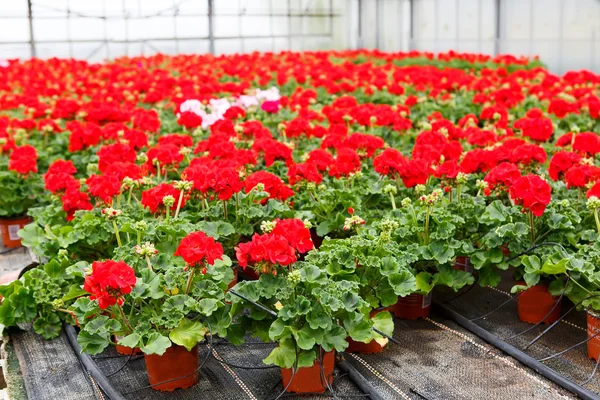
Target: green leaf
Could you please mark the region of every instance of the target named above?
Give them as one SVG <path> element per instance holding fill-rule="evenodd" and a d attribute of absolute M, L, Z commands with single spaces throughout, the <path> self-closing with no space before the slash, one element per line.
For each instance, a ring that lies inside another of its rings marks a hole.
<path fill-rule="evenodd" d="M 170 332 L 169 337 L 173 343 L 183 346 L 189 351 L 204 338 L 208 330 L 208 329 L 199 322 L 194 322 L 187 319 L 183 319 L 178 327 Z"/>
<path fill-rule="evenodd" d="M 97 334 L 92 334 L 82 329 L 79 334 L 77 340 L 81 348 L 82 352 L 92 355 L 100 354 L 110 343 L 109 337 L 111 336 L 107 333 Z"/>
<path fill-rule="evenodd" d="M 417 291 L 427 294 L 428 293 L 433 289 L 434 283 L 432 280 L 432 275 L 429 273 L 425 272 L 421 272 L 416 275 L 416 283 Z"/>
<path fill-rule="evenodd" d="M 370 319 L 373 321 L 373 327 L 390 336 L 393 336 L 394 330 L 394 324 L 392 316 L 389 312 L 379 312 Z"/>
<path fill-rule="evenodd" d="M 152 354 L 163 355 L 167 349 L 171 346 L 171 341 L 166 337 L 157 332 L 151 332 L 147 337 L 145 341 L 142 341 L 141 349 L 144 354 Z"/>
<path fill-rule="evenodd" d="M 278 346 L 274 348 L 271 352 L 263 361 L 266 365 L 276 365 L 282 368 L 292 368 L 296 363 L 296 350 L 292 340 L 291 338 L 280 341 Z"/>
<path fill-rule="evenodd" d="M 307 324 L 294 334 L 297 344 L 299 348 L 305 350 L 309 350 L 313 348 L 317 340 L 321 342 L 321 338 L 323 331 L 321 330 L 315 330 L 311 329 L 309 325 Z"/>
<path fill-rule="evenodd" d="M 329 233 L 330 231 L 329 221 L 322 221 L 317 227 L 316 232 L 318 236 L 323 237 Z"/>
<path fill-rule="evenodd" d="M 87 295 L 88 293 L 84 290 L 76 286 L 71 286 L 69 291 L 66 295 L 62 297 L 62 301 L 65 302 Z"/>
<path fill-rule="evenodd" d="M 524 266 L 524 270 L 526 274 L 539 274 L 543 271 L 541 271 L 542 266 L 540 258 L 535 255 L 531 255 L 533 256 L 522 256 L 521 261 Z"/>
<path fill-rule="evenodd" d="M 127 347 L 134 348 L 138 347 L 141 337 L 139 334 L 134 332 L 130 334 L 119 339 L 118 342 L 119 345 Z"/>
<path fill-rule="evenodd" d="M 330 351 L 335 348 L 339 352 L 344 351 L 349 345 L 346 339 L 348 334 L 346 332 L 341 326 L 335 325 L 328 330 L 324 333 L 323 338 L 321 345 L 325 351 Z"/>
<path fill-rule="evenodd" d="M 313 305 L 312 309 L 308 315 L 307 313 L 306 320 L 312 329 L 326 329 L 333 324 L 331 317 L 326 313 L 321 304 L 317 303 Z"/>
<path fill-rule="evenodd" d="M 47 340 L 53 339 L 59 336 L 62 329 L 61 319 L 55 314 L 50 313 L 36 319 L 33 325 L 35 332 L 40 335 Z"/>
<path fill-rule="evenodd" d="M 393 290 L 395 295 L 403 297 L 413 293 L 417 290 L 417 281 L 414 275 L 410 271 L 406 269 L 402 269 L 397 273 L 392 274 L 388 277 L 388 281 Z"/>
<path fill-rule="evenodd" d="M 326 281 L 326 276 L 321 269 L 311 264 L 306 264 L 300 271 L 301 276 L 304 281 L 310 283 L 320 283 Z"/>
<path fill-rule="evenodd" d="M 567 269 L 566 268 L 567 264 L 569 263 L 569 259 L 565 258 L 562 259 L 556 263 L 555 263 L 549 258 L 543 265 L 540 270 L 545 274 L 549 275 L 553 275 L 566 274 Z"/>
<path fill-rule="evenodd" d="M 216 299 L 212 298 L 205 298 L 198 301 L 196 308 L 202 315 L 206 316 L 210 316 L 214 311 L 218 309 L 218 305 L 220 304 L 220 301 Z"/>
<path fill-rule="evenodd" d="M 371 323 L 360 313 L 354 313 L 353 319 L 344 319 L 343 324 L 349 336 L 355 341 L 367 343 L 371 341 L 373 337 L 373 332 Z"/>

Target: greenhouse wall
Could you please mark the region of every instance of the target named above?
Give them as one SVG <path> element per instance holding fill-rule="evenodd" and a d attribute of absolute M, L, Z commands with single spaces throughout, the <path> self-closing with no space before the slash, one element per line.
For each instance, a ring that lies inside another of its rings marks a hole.
<path fill-rule="evenodd" d="M 170 54 L 214 52 L 220 54 L 239 52 L 260 51 L 375 48 L 387 51 L 419 50 L 437 52 L 452 50 L 493 54 L 538 55 L 554 73 L 583 68 L 600 71 L 600 1 L 596 0 L 184 0 L 105 0 L 87 1 L 65 0 L 16 0 L 0 2 L 0 58 L 26 58 L 34 54 L 39 57 L 75 57 L 98 61 L 123 55 L 153 54 L 159 52 Z"/>

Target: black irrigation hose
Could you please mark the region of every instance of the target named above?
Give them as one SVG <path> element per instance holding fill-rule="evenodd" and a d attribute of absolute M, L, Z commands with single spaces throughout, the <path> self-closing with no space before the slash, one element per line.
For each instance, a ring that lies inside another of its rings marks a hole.
<path fill-rule="evenodd" d="M 82 352 L 77 340 L 77 333 L 74 327 L 65 323 L 63 326 L 70 344 L 76 355 L 92 377 L 98 384 L 102 391 L 107 395 L 110 400 L 127 400 L 123 396 L 109 381 L 104 374 L 100 371 L 90 355 Z"/>
<path fill-rule="evenodd" d="M 598 395 L 561 375 L 551 368 L 508 343 L 504 341 L 445 305 L 435 302 L 434 303 L 436 310 L 446 317 L 457 323 L 461 326 L 485 341 L 498 348 L 507 354 L 516 359 L 536 372 L 567 390 L 575 394 L 585 400 L 598 400 Z"/>
<path fill-rule="evenodd" d="M 580 301 L 572 307 L 557 320 L 550 325 L 541 333 L 524 347 L 524 350 L 526 350 L 532 345 L 536 342 L 553 328 L 570 313 L 579 306 L 582 302 L 591 298 L 600 296 L 600 294 L 596 295 L 589 296 Z"/>

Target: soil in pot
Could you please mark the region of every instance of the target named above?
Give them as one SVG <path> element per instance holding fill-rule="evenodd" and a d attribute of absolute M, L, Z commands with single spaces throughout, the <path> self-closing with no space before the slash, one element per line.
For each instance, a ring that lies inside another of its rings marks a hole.
<path fill-rule="evenodd" d="M 587 333 L 588 339 L 590 339 L 587 343 L 588 354 L 589 358 L 593 359 L 598 361 L 600 354 L 600 315 L 588 309 L 587 316 Z"/>
<path fill-rule="evenodd" d="M 0 234 L 4 247 L 9 248 L 15 248 L 21 246 L 21 239 L 18 235 L 17 232 L 25 226 L 30 223 L 31 219 L 27 216 L 22 217 L 10 218 L 0 218 Z"/>
<path fill-rule="evenodd" d="M 166 391 L 172 391 L 176 389 L 183 389 L 188 388 L 196 384 L 199 379 L 199 368 L 198 345 L 196 345 L 190 352 L 183 346 L 172 344 L 162 356 L 156 355 L 145 355 L 146 368 L 150 384 L 157 386 L 152 386 L 153 390 Z"/>
<path fill-rule="evenodd" d="M 431 304 L 432 294 L 431 292 L 427 295 L 423 295 L 414 293 L 405 297 L 399 297 L 397 303 L 389 308 L 396 317 L 403 319 L 414 320 L 428 317 L 431 309 Z"/>
<path fill-rule="evenodd" d="M 517 297 L 518 316 L 520 320 L 528 323 L 537 324 L 543 321 L 546 324 L 550 324 L 560 319 L 562 302 L 559 302 L 559 297 L 552 296 L 548 289 L 548 284 L 544 283 L 540 283 L 527 289 Z M 518 282 L 518 284 L 526 284 L 523 282 Z M 556 305 L 557 301 L 560 304 Z"/>
<path fill-rule="evenodd" d="M 322 376 L 321 365 L 321 360 L 317 358 L 312 367 L 300 367 L 294 375 L 291 369 L 281 369 L 283 385 L 287 392 L 298 393 L 324 393 L 327 389 L 326 383 Z M 330 385 L 333 381 L 333 375 L 335 360 L 335 351 L 326 352 L 321 349 L 321 353 L 323 365 L 323 373 Z"/>
<path fill-rule="evenodd" d="M 382 352 L 387 346 L 387 339 L 383 345 L 378 342 L 375 339 L 368 343 L 360 342 L 355 341 L 348 336 L 347 340 L 349 344 L 348 349 L 347 347 L 346 352 L 352 353 L 363 354 L 373 354 Z M 371 318 L 377 314 L 381 312 L 385 312 L 389 311 L 387 307 L 383 309 L 371 311 L 370 316 Z"/>

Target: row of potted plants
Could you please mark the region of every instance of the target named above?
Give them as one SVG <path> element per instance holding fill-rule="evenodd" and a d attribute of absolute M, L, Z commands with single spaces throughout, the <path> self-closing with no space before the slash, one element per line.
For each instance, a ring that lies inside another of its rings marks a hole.
<path fill-rule="evenodd" d="M 528 323 L 551 322 L 560 316 L 560 294 L 588 310 L 591 327 L 595 322 L 597 280 L 600 191 L 595 155 L 599 152 L 597 76 L 585 71 L 554 76 L 531 60 L 450 53 L 446 55 L 396 54 L 363 51 L 237 55 L 125 58 L 98 65 L 68 60 L 13 62 L 0 72 L 5 81 L 0 91 L 0 185 L 13 190 L 0 193 L 0 215 L 27 214 L 34 221 L 18 232 L 24 244 L 44 260 L 41 266 L 26 273 L 23 279 L 1 287 L 0 323 L 10 327 L 32 322 L 32 329 L 49 340 L 59 335 L 62 323 L 77 325 L 81 350 L 95 355 L 114 345 L 121 353 L 143 352 L 150 382 L 159 391 L 192 386 L 199 378 L 198 345 L 219 336 L 237 345 L 252 337 L 277 344 L 264 362 L 280 366 L 286 391 L 322 392 L 329 387 L 336 352 L 351 351 L 370 353 L 383 351 L 394 331 L 393 317 L 413 319 L 428 316 L 433 287 L 445 286 L 457 291 L 470 284 L 497 286 L 502 270 L 513 270 L 520 318 Z M 53 87 L 39 70 L 65 78 Z M 589 340 L 590 356 L 597 359 L 600 339 Z"/>

